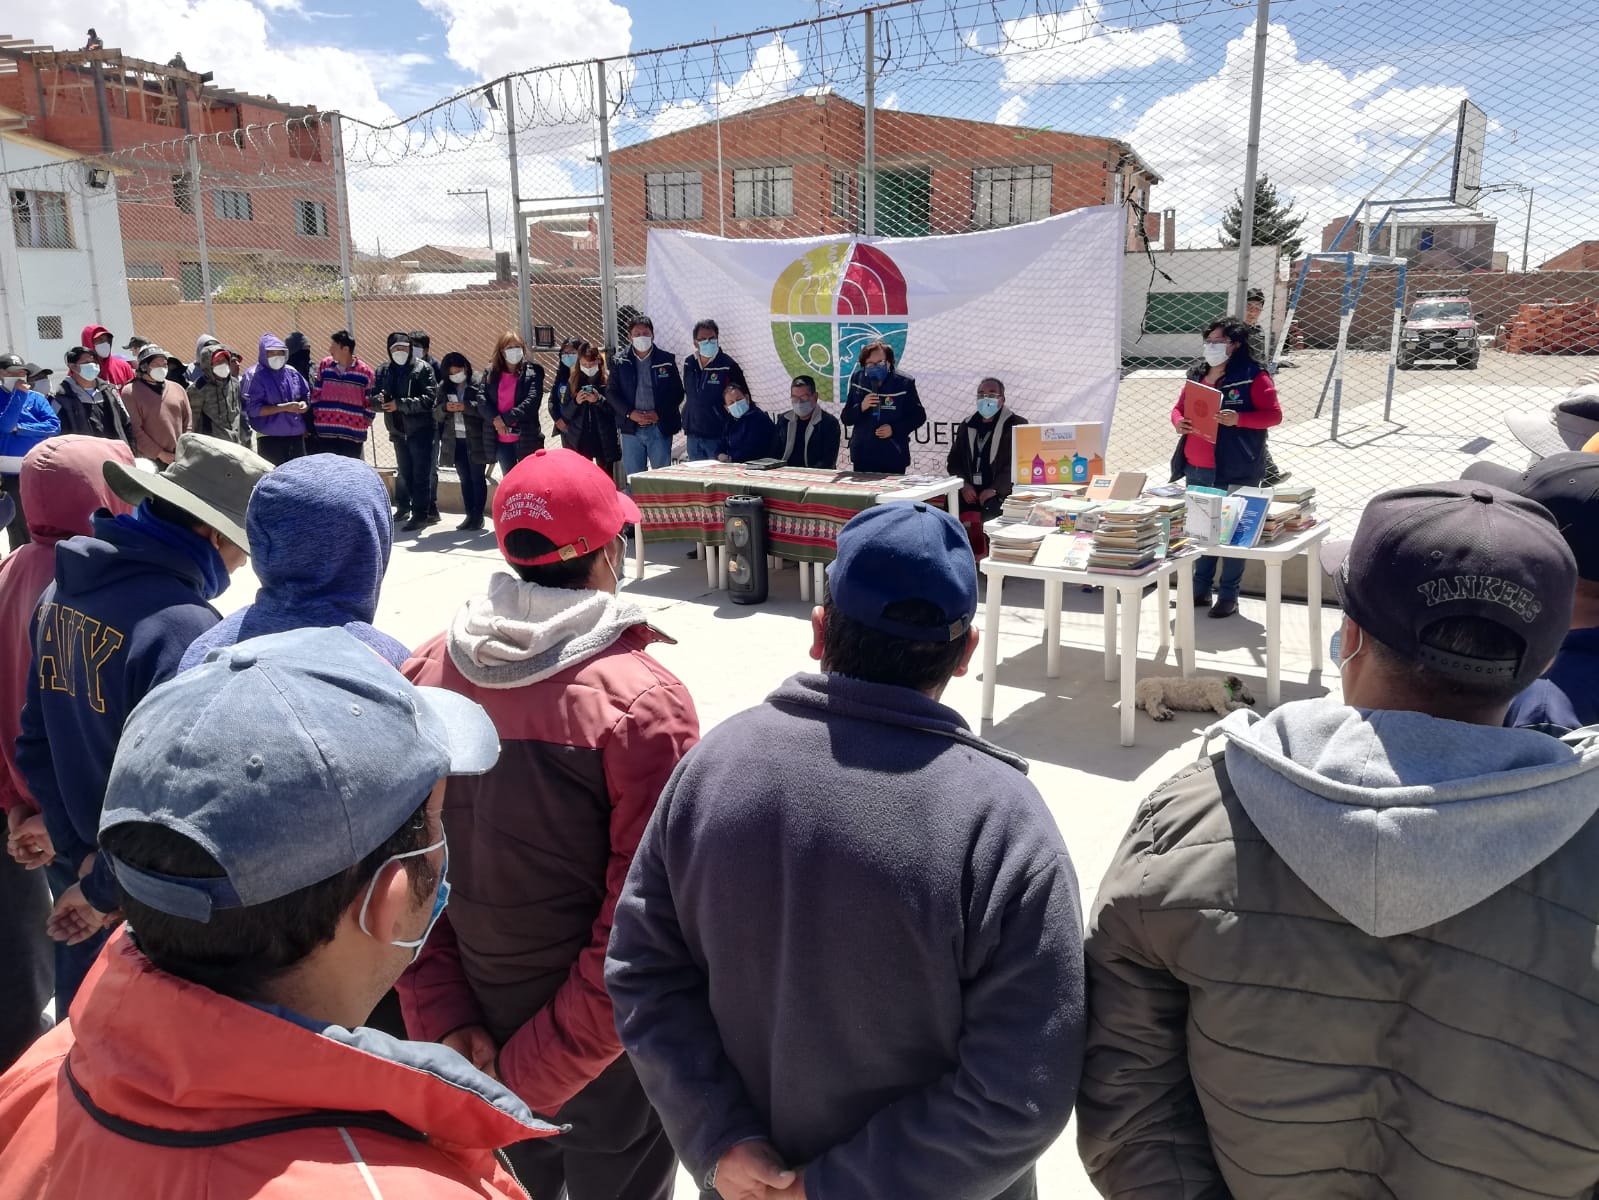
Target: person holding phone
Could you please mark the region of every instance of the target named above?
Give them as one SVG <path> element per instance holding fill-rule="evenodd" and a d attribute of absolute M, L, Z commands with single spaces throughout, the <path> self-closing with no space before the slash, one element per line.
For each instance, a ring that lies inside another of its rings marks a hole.
<path fill-rule="evenodd" d="M 1186 378 L 1221 391 L 1217 438 L 1214 444 L 1198 435 L 1185 414 L 1181 395 L 1170 416 L 1181 441 L 1173 462 L 1174 477 L 1184 477 L 1190 485 L 1221 488 L 1260 485 L 1266 472 L 1266 430 L 1280 423 L 1282 414 L 1274 384 L 1268 372 L 1256 361 L 1250 348 L 1248 326 L 1230 317 L 1211 322 L 1204 333 L 1203 361 L 1189 371 Z M 1245 560 L 1234 558 L 1226 559 L 1213 605 L 1211 593 L 1216 577 L 1217 558 L 1205 555 L 1196 564 L 1194 574 L 1194 605 L 1211 605 L 1209 617 L 1224 618 L 1235 614 Z"/>
<path fill-rule="evenodd" d="M 604 356 L 598 346 L 579 341 L 573 366 L 565 378 L 566 398 L 561 409 L 565 427 L 562 431 L 563 444 L 610 473 L 621 456 L 620 439 L 613 412 L 606 400 L 608 377 Z"/>
<path fill-rule="evenodd" d="M 849 446 L 852 468 L 857 471 L 904 475 L 910 464 L 910 435 L 926 423 L 927 418 L 913 378 L 897 369 L 894 349 L 885 341 L 874 340 L 860 347 L 856 369 L 851 376 L 841 420 L 850 429 Z"/>

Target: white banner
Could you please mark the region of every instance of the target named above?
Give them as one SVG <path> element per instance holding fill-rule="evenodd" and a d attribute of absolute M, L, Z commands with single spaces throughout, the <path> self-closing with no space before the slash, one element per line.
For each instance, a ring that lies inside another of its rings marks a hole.
<path fill-rule="evenodd" d="M 691 350 L 693 324 L 704 317 L 718 321 L 721 346 L 743 366 L 756 403 L 774 415 L 786 410 L 791 376 L 811 374 L 836 414 L 861 344 L 879 337 L 894 346 L 899 365 L 915 379 L 930 421 L 913 439 L 913 472 L 943 472 L 954 428 L 974 413 L 977 383 L 989 374 L 1004 381 L 1008 405 L 1033 422 L 1096 421 L 1109 428 L 1120 375 L 1121 298 L 1126 216 L 1120 207 L 1094 207 L 1004 229 L 924 238 L 858 238 L 834 236 L 779 240 L 729 239 L 677 230 L 649 230 L 645 308 L 655 323 L 657 343 L 681 358 Z"/>

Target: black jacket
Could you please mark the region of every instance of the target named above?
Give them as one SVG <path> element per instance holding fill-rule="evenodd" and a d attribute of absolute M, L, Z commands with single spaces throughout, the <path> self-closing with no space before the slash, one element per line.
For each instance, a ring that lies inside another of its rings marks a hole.
<path fill-rule="evenodd" d="M 1013 426 L 1028 424 L 1026 418 L 1003 406 L 991 424 L 975 413 L 959 427 L 947 460 L 947 471 L 981 492 L 992 488 L 996 494 L 980 510 L 989 517 L 998 516 L 1004 500 L 1013 490 Z M 978 442 L 986 428 L 992 435 L 981 457 L 977 453 Z M 962 499 L 962 509 L 971 507 Z"/>
<path fill-rule="evenodd" d="M 62 434 L 78 434 L 124 441 L 132 450 L 134 443 L 131 419 L 116 389 L 102 379 L 97 379 L 88 392 L 93 400 L 86 405 L 68 378 L 64 378 L 51 400 L 58 410 Z"/>
<path fill-rule="evenodd" d="M 578 393 L 572 393 L 568 385 L 564 391 L 560 411 L 568 427 L 560 436 L 564 446 L 605 465 L 613 464 L 621 458 L 620 441 L 613 410 L 596 384 L 584 383 Z M 585 387 L 593 398 L 578 402 L 574 399 Z"/>
<path fill-rule="evenodd" d="M 770 416 L 751 403 L 750 408 L 741 419 L 728 418 L 725 429 L 720 438 L 719 454 L 725 454 L 732 462 L 746 462 L 771 456 L 774 448 L 775 427 Z"/>
<path fill-rule="evenodd" d="M 461 414 L 466 432 L 464 438 L 468 448 L 469 460 L 473 466 L 488 466 L 493 460 L 481 411 L 481 389 L 478 382 L 479 376 L 475 371 L 461 387 L 459 398 L 466 406 Z M 435 416 L 441 427 L 441 437 L 446 446 L 446 463 L 453 462 L 453 444 L 457 439 L 454 418 L 457 414 L 447 411 L 446 404 L 456 398 L 456 386 L 446 379 L 437 386 Z"/>
<path fill-rule="evenodd" d="M 841 422 L 850 428 L 849 446 L 852 466 L 857 471 L 903 474 L 910 465 L 910 435 L 926 423 L 927 417 L 912 377 L 896 370 L 878 384 L 868 384 L 863 371 L 857 369 L 851 376 Z M 871 411 L 863 411 L 860 404 L 870 394 L 883 398 Z M 877 437 L 877 429 L 884 424 L 893 430 L 892 437 Z"/>
<path fill-rule="evenodd" d="M 516 389 L 512 407 L 504 422 L 518 433 L 518 458 L 527 457 L 545 445 L 539 409 L 544 397 L 544 368 L 540 365 L 524 359 L 518 366 Z M 485 424 L 485 440 L 492 447 L 498 446 L 498 437 L 493 425 L 494 418 L 501 416 L 498 409 L 499 383 L 503 373 L 491 368 L 483 378 L 480 408 Z"/>
<path fill-rule="evenodd" d="M 376 373 L 373 391 L 380 401 L 387 400 L 396 403 L 396 410 L 386 414 L 386 426 L 390 440 L 400 440 L 434 422 L 435 416 L 433 411 L 437 395 L 437 379 L 427 361 L 414 353 L 406 365 L 396 365 L 386 354 L 384 364 Z"/>
<path fill-rule="evenodd" d="M 683 386 L 676 361 L 671 354 L 656 345 L 652 347 L 648 363 L 653 375 L 653 397 L 661 431 L 669 438 L 681 431 L 680 411 L 684 396 Z M 639 359 L 629 348 L 615 356 L 610 365 L 606 396 L 614 410 L 618 430 L 626 435 L 638 428 L 628 415 L 634 411 Z"/>
<path fill-rule="evenodd" d="M 779 416 L 776 421 L 775 441 L 771 456 L 783 459 L 790 466 L 831 469 L 836 468 L 841 444 L 841 427 L 838 419 L 818 406 L 809 419 L 802 424 L 792 410 Z"/>

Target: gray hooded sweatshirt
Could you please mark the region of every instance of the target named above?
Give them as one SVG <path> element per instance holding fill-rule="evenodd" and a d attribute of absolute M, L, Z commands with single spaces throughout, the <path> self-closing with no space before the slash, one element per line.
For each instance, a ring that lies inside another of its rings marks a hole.
<path fill-rule="evenodd" d="M 1264 719 L 1249 711 L 1234 712 L 1213 729 L 1226 741 L 1225 762 L 1241 803 L 1263 835 L 1305 884 L 1346 919 L 1368 934 L 1385 937 L 1421 929 L 1462 912 L 1519 878 L 1563 846 L 1599 809 L 1599 728 L 1565 743 L 1529 730 L 1487 729 L 1412 712 L 1359 710 L 1321 699 L 1283 705 Z"/>

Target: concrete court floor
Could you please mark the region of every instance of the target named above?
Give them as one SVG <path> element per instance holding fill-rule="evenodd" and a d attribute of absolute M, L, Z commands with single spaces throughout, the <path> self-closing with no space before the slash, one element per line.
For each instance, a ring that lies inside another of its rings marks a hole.
<path fill-rule="evenodd" d="M 1067 591 L 1060 677 L 1045 678 L 1042 585 L 1013 578 L 1006 585 L 996 721 L 979 732 L 1031 760 L 1033 780 L 1058 821 L 1079 875 L 1085 911 L 1137 803 L 1199 752 L 1199 733 L 1213 717 L 1185 713 L 1164 725 L 1139 714 L 1136 747 L 1118 745 L 1117 685 L 1103 681 L 1099 596 Z M 740 606 L 706 590 L 703 564 L 686 560 L 686 544 L 650 545 L 646 577 L 626 590 L 678 644 L 655 646 L 656 656 L 688 684 L 704 729 L 759 701 L 788 674 L 810 668 L 808 610 L 798 597 L 798 573 L 791 567 L 772 576 L 771 596 L 764 606 Z M 445 523 L 418 536 L 398 534 L 376 625 L 414 647 L 443 629 L 463 599 L 481 588 L 501 564 L 491 535 L 453 533 L 454 517 L 446 512 Z M 1264 703 L 1263 603 L 1245 597 L 1240 616 L 1224 621 L 1196 620 L 1201 672 L 1237 672 Z M 1311 697 L 1338 686 L 1335 671 L 1309 675 L 1308 627 L 1304 605 L 1284 604 L 1283 700 Z M 1095 1195 L 1078 1162 L 1069 1130 L 1041 1162 L 1041 1195 L 1048 1200 L 1084 1200 Z M 1171 657 L 1156 662 L 1155 600 L 1146 597 L 1141 626 L 1141 675 L 1178 673 Z M 944 699 L 975 724 L 981 699 L 980 649 L 971 675 L 955 680 Z M 248 603 L 256 584 L 246 567 L 217 604 L 226 612 Z M 692 1200 L 697 1190 L 683 1173 L 676 1200 Z M 1336 612 L 1326 612 L 1323 632 L 1336 628 Z"/>

